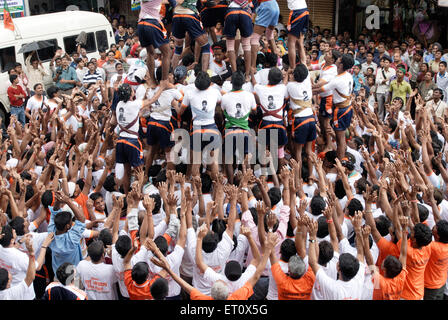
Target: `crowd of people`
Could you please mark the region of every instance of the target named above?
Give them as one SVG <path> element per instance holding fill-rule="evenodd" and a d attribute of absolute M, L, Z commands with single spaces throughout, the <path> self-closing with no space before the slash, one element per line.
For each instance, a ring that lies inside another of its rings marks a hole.
<path fill-rule="evenodd" d="M 236 0 L 231 1 L 143 0 L 137 27 L 114 22 L 117 43 L 100 50 L 100 59 L 89 58 L 81 44 L 72 56 L 58 49 L 47 71 L 31 53 L 24 68 L 19 64 L 9 71 L 11 85 L 8 90 L 11 107 L 10 124 L 2 123 L 0 199 L 0 299 L 22 300 L 382 300 L 446 300 L 448 268 L 448 152 L 447 60 L 438 42 L 425 47 L 409 34 L 394 40 L 377 30 L 366 30 L 354 40 L 348 31 L 338 35 L 311 25 L 306 0 L 287 0 L 291 14 L 286 26 L 280 23 L 277 0 L 256 1 Z M 44 87 L 43 77 L 50 72 L 55 85 Z"/>

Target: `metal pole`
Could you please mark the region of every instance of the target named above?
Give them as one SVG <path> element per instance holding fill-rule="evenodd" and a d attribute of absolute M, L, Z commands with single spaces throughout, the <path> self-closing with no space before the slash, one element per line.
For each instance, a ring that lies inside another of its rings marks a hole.
<path fill-rule="evenodd" d="M 338 34 L 339 18 L 339 12 L 340 0 L 336 0 L 335 3 L 335 30 L 334 34 L 336 35 Z"/>

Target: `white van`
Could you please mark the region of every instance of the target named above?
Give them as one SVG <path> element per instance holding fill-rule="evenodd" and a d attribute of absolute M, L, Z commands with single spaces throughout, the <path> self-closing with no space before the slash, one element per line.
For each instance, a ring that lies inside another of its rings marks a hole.
<path fill-rule="evenodd" d="M 68 11 L 62 12 L 17 18 L 13 19 L 15 30 L 14 32 L 0 25 L 0 116 L 5 120 L 10 111 L 9 102 L 7 95 L 7 91 L 9 80 L 8 70 L 12 68 L 16 62 L 21 63 L 24 71 L 26 71 L 25 60 L 27 54 L 17 53 L 22 46 L 35 41 L 47 41 L 54 43 L 54 47 L 42 49 L 38 51 L 38 55 L 48 75 L 44 80 L 44 85 L 49 86 L 52 82 L 49 64 L 55 54 L 57 46 L 70 55 L 77 50 L 75 41 L 79 34 L 83 31 L 87 33 L 87 43 L 85 46 L 89 58 L 99 58 L 98 48 L 109 48 L 111 44 L 115 43 L 115 39 L 111 25 L 104 15 L 97 13 L 85 11 Z"/>

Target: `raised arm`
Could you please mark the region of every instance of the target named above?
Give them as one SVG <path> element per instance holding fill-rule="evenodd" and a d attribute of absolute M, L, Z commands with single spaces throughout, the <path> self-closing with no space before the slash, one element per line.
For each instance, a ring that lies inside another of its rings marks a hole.
<path fill-rule="evenodd" d="M 202 246 L 203 238 L 207 235 L 208 231 L 208 230 L 207 226 L 203 224 L 199 229 L 196 246 L 195 262 L 199 269 L 202 274 L 207 270 L 208 266 L 204 261 L 202 257 Z"/>
<path fill-rule="evenodd" d="M 257 267 L 256 271 L 254 274 L 248 281 L 252 286 L 252 288 L 256 284 L 264 270 L 266 266 L 267 260 L 268 260 L 271 253 L 274 249 L 278 241 L 278 235 L 275 233 L 268 233 L 266 245 L 264 250 L 263 251 L 263 255 L 260 262 Z"/>
<path fill-rule="evenodd" d="M 361 211 L 357 211 L 353 217 L 351 217 L 351 221 L 353 225 L 355 233 L 355 239 L 357 251 L 357 257 L 358 261 L 363 262 L 364 262 L 363 237 L 362 239 L 362 213 Z"/>

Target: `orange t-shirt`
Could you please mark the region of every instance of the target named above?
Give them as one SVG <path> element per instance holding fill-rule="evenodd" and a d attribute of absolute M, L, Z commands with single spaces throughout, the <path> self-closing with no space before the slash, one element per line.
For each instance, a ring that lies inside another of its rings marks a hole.
<path fill-rule="evenodd" d="M 374 289 L 373 296 L 373 300 L 400 300 L 401 295 L 403 290 L 406 279 L 408 273 L 406 269 L 402 269 L 399 275 L 393 278 L 387 278 L 382 275 L 378 275 L 379 279 L 379 283 L 380 289 Z M 375 277 L 372 277 L 372 281 L 375 281 Z"/>
<path fill-rule="evenodd" d="M 150 288 L 154 281 L 161 276 L 157 275 L 150 280 L 146 280 L 143 284 L 139 285 L 135 283 L 132 279 L 132 271 L 133 270 L 129 269 L 124 271 L 124 280 L 127 290 L 129 294 L 130 300 L 154 300 L 150 292 Z"/>
<path fill-rule="evenodd" d="M 248 282 L 246 282 L 243 287 L 235 291 L 231 294 L 228 296 L 227 300 L 248 300 L 249 297 L 253 295 L 253 286 Z M 190 299 L 193 300 L 215 300 L 210 296 L 206 295 L 200 292 L 198 289 L 194 288 L 190 293 Z"/>
<path fill-rule="evenodd" d="M 107 58 L 103 60 L 102 59 L 98 59 L 97 62 L 97 66 L 101 68 L 102 68 L 103 65 L 107 62 Z"/>
<path fill-rule="evenodd" d="M 87 208 L 87 204 L 88 196 L 81 192 L 78 197 L 74 199 L 76 203 L 77 203 L 82 207 L 84 215 L 87 220 L 90 220 L 90 216 Z"/>
<path fill-rule="evenodd" d="M 424 287 L 430 289 L 437 289 L 441 288 L 445 284 L 447 280 L 448 270 L 448 244 L 436 241 L 432 241 L 428 247 L 432 248 L 430 258 L 426 266 L 424 276 Z"/>
<path fill-rule="evenodd" d="M 279 263 L 275 263 L 275 264 L 271 266 L 272 275 L 277 285 L 278 295 L 278 300 L 310 300 L 312 290 L 315 280 L 315 275 L 310 266 L 306 273 L 302 277 L 298 279 L 294 279 L 288 276 L 283 272 Z"/>
<path fill-rule="evenodd" d="M 400 255 L 400 250 L 399 246 L 398 246 L 392 242 L 387 240 L 383 237 L 377 242 L 378 250 L 379 248 L 379 253 L 378 258 L 376 264 L 377 267 L 380 268 L 380 272 L 383 276 L 384 275 L 382 270 L 381 269 L 381 265 L 388 255 L 392 255 L 398 258 Z"/>
<path fill-rule="evenodd" d="M 412 240 L 408 239 L 407 256 L 406 267 L 408 271 L 408 275 L 407 275 L 404 288 L 401 297 L 406 300 L 421 300 L 424 295 L 424 278 L 425 268 L 429 260 L 431 253 L 431 248 L 429 245 L 419 249 L 416 249 L 411 246 L 411 241 Z M 399 248 L 401 245 L 401 238 L 397 244 Z"/>

